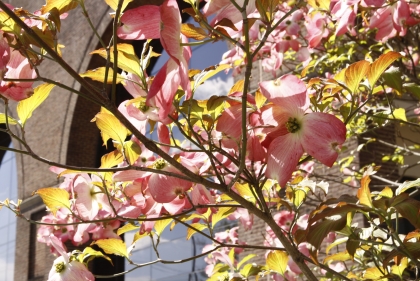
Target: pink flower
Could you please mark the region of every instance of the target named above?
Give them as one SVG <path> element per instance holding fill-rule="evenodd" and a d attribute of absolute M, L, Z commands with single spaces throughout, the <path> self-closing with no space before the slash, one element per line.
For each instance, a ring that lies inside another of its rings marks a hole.
<path fill-rule="evenodd" d="M 155 105 L 160 108 L 159 113 L 159 118 L 164 119 L 173 111 L 172 103 L 177 90 L 180 85 L 186 92 L 186 98 L 191 98 L 191 88 L 188 73 L 188 62 L 191 55 L 191 51 L 189 47 L 181 47 L 181 18 L 179 9 L 176 0 L 167 0 L 160 6 L 145 5 L 125 12 L 121 18 L 123 26 L 118 29 L 117 33 L 120 38 L 125 39 L 133 39 L 137 40 L 146 39 L 155 39 L 159 38 L 163 47 L 170 57 L 164 66 L 163 66 L 154 79 L 149 90 L 147 98 L 148 105 L 151 105 L 151 99 L 155 98 Z"/>
<path fill-rule="evenodd" d="M 301 156 L 306 152 L 324 164 L 331 167 L 338 156 L 337 147 L 344 143 L 346 135 L 346 129 L 344 124 L 336 117 L 330 114 L 314 112 L 305 114 L 309 106 L 309 100 L 305 84 L 299 79 L 292 75 L 285 75 L 275 80 L 262 82 L 260 86 L 263 95 L 273 103 L 271 120 L 270 121 L 275 128 L 267 136 L 265 145 L 269 145 L 267 153 L 267 163 L 266 176 L 277 181 L 283 187 L 290 178 L 298 163 Z"/>
<path fill-rule="evenodd" d="M 95 280 L 93 274 L 88 270 L 84 264 L 80 262 L 75 259 L 70 259 L 71 254 L 65 252 L 64 248 L 61 241 L 54 236 L 50 235 L 51 243 L 61 255 L 61 256 L 56 259 L 55 260 L 49 274 L 48 281 L 75 281 L 73 280 L 86 281 Z"/>
<path fill-rule="evenodd" d="M 28 59 L 20 54 L 19 51 L 16 50 L 11 52 L 10 56 L 10 60 L 7 64 L 7 71 L 4 76 L 4 78 L 13 79 L 34 79 L 36 76 L 36 74 L 29 63 Z M 11 81 L 1 81 L 0 88 L 0 94 L 7 98 L 12 100 L 19 101 L 30 97 L 33 93 L 32 84 L 34 83 L 31 81 L 27 82 Z M 3 65 L 6 58 L 7 58 L 7 54 L 3 54 Z M 5 69 L 1 69 L 2 73 Z"/>

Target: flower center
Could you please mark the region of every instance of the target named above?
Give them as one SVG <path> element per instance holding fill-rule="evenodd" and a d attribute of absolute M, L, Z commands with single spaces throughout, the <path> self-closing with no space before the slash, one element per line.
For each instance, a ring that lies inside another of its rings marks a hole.
<path fill-rule="evenodd" d="M 64 262 L 60 262 L 62 263 L 58 263 L 55 265 L 55 269 L 57 273 L 60 273 L 64 271 L 65 270 L 65 266 Z"/>
<path fill-rule="evenodd" d="M 147 106 L 145 102 L 141 101 L 140 103 L 139 101 L 138 109 L 144 113 L 151 107 Z"/>
<path fill-rule="evenodd" d="M 290 117 L 286 123 L 286 127 L 289 132 L 291 133 L 295 133 L 299 130 L 301 126 L 297 119 L 295 118 Z"/>
<path fill-rule="evenodd" d="M 154 170 L 155 169 L 159 169 L 157 170 L 163 169 L 166 165 L 166 164 L 165 160 L 161 159 L 158 159 L 158 161 L 157 159 L 153 165 Z"/>

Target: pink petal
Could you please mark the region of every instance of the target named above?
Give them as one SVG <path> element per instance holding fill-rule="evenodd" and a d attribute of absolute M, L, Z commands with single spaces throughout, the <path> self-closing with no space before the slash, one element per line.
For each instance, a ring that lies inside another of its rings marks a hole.
<path fill-rule="evenodd" d="M 305 83 L 295 76 L 294 75 L 286 74 L 275 80 L 261 82 L 259 85 L 263 95 L 270 101 L 279 106 L 284 110 L 290 112 L 295 112 L 297 108 L 304 110 L 306 110 L 309 104 L 309 100 Z"/>
<path fill-rule="evenodd" d="M 168 176 L 160 174 L 153 174 L 150 178 L 148 184 L 150 193 L 155 201 L 159 203 L 168 203 L 176 199 L 179 195 L 188 190 L 191 186 L 190 182 L 173 177 Z"/>
<path fill-rule="evenodd" d="M 302 146 L 306 152 L 324 164 L 330 167 L 333 165 L 338 155 L 337 146 L 342 145 L 344 143 L 346 136 L 346 128 L 343 122 L 333 115 L 324 113 L 311 113 L 306 115 L 305 115 L 302 121 Z"/>
<path fill-rule="evenodd" d="M 300 141 L 299 134 L 292 134 L 290 133 L 276 138 L 271 142 L 267 154 L 267 168 L 265 173 L 267 177 L 272 179 L 277 180 L 281 187 L 285 187 L 285 185 L 290 178 L 291 178 L 292 174 L 296 169 L 298 162 L 304 151 Z"/>
<path fill-rule="evenodd" d="M 176 61 L 178 65 L 181 63 L 182 54 L 181 50 L 180 41 L 181 18 L 178 6 L 176 0 L 166 0 L 160 8 L 161 18 L 161 24 L 160 28 L 161 40 L 162 45 L 170 57 Z"/>
<path fill-rule="evenodd" d="M 160 38 L 160 25 L 161 19 L 159 6 L 151 5 L 145 5 L 134 9 L 128 10 L 122 15 L 121 20 L 123 26 L 118 28 L 117 33 L 119 38 L 128 40 L 131 39 L 137 40 L 146 39 L 155 39 Z"/>
<path fill-rule="evenodd" d="M 163 123 L 159 123 L 158 126 L 158 135 L 159 141 L 160 143 L 170 145 L 170 136 L 169 131 L 167 126 L 162 124 Z M 170 148 L 170 146 L 162 145 L 160 147 L 164 152 L 168 153 Z"/>

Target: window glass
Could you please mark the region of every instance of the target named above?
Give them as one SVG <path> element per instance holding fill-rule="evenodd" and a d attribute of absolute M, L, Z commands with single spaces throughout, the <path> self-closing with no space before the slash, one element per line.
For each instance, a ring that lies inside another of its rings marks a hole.
<path fill-rule="evenodd" d="M 13 280 L 14 267 L 15 251 L 16 223 L 16 217 L 11 211 L 3 207 L 0 211 L 0 281 Z M 7 151 L 1 163 L 0 170 L 0 200 L 10 199 L 17 203 L 17 185 L 16 162 L 14 152 Z"/>

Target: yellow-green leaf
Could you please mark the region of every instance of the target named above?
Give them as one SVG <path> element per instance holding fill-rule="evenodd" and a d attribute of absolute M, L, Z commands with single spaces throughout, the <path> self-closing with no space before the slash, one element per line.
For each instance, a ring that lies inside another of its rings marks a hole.
<path fill-rule="evenodd" d="M 258 255 L 255 254 L 250 254 L 246 256 L 239 262 L 238 263 L 237 268 L 240 269 L 243 264 L 251 259 L 256 256 Z"/>
<path fill-rule="evenodd" d="M 183 23 L 181 27 L 181 33 L 187 37 L 196 40 L 203 40 L 207 38 L 207 34 L 205 30 L 200 27 L 194 26 L 193 24 L 189 23 Z"/>
<path fill-rule="evenodd" d="M 369 176 L 366 176 L 362 178 L 361 182 L 361 186 L 358 191 L 357 196 L 360 202 L 360 204 L 370 207 L 374 206 L 372 204 L 371 193 L 369 187 L 370 180 Z"/>
<path fill-rule="evenodd" d="M 96 241 L 92 243 L 97 245 L 107 254 L 112 254 L 125 257 L 128 258 L 127 248 L 125 243 L 122 240 L 113 238 L 108 238 L 110 239 L 101 239 Z"/>
<path fill-rule="evenodd" d="M 110 137 L 111 138 L 121 144 L 123 143 L 128 133 L 128 131 L 116 117 L 109 112 L 102 111 L 98 113 L 92 121 L 96 121 L 97 126 L 101 130 L 101 134 L 105 145 Z"/>
<path fill-rule="evenodd" d="M 36 191 L 35 194 L 38 194 L 42 199 L 44 203 L 49 209 L 54 216 L 59 209 L 63 207 L 67 208 L 71 208 L 70 207 L 69 193 L 65 190 L 60 188 L 48 187 L 50 188 L 43 188 Z"/>
<path fill-rule="evenodd" d="M 338 252 L 340 253 L 336 253 L 325 258 L 323 262 L 325 264 L 330 261 L 346 261 L 352 259 L 351 255 L 347 252 Z"/>
<path fill-rule="evenodd" d="M 404 108 L 396 108 L 398 109 L 394 109 L 394 110 L 390 116 L 391 118 L 400 120 L 404 121 L 407 121 L 406 116 L 406 112 Z"/>
<path fill-rule="evenodd" d="M 382 272 L 387 272 L 382 268 L 372 267 L 374 268 L 368 268 L 363 276 L 364 279 L 367 280 L 387 280 L 386 276 L 385 278 Z"/>
<path fill-rule="evenodd" d="M 110 168 L 116 166 L 124 161 L 123 155 L 117 150 L 114 150 L 114 151 L 104 155 L 101 158 L 101 164 L 100 168 Z"/>
<path fill-rule="evenodd" d="M 54 8 L 55 8 L 60 12 L 58 13 L 62 14 L 71 10 L 77 7 L 78 5 L 78 1 L 74 0 L 46 0 L 46 3 L 43 7 L 42 5 L 41 12 L 43 14 L 45 14 Z"/>
<path fill-rule="evenodd" d="M 173 220 L 174 219 L 167 219 L 163 220 L 160 220 L 156 221 L 154 226 L 155 232 L 158 236 L 160 236 L 164 230 Z"/>
<path fill-rule="evenodd" d="M 214 229 L 215 226 L 218 222 L 227 217 L 236 210 L 236 208 L 230 207 L 223 207 L 218 209 L 217 213 L 213 214 L 212 217 L 212 228 Z"/>
<path fill-rule="evenodd" d="M 388 67 L 390 65 L 396 60 L 401 57 L 401 54 L 392 51 L 387 53 L 380 56 L 376 61 L 372 63 L 369 71 L 367 74 L 367 78 L 372 89 L 376 82 L 382 74 Z"/>
<path fill-rule="evenodd" d="M 135 53 L 132 45 L 130 44 L 121 43 L 117 45 L 118 53 L 118 67 L 125 71 L 131 73 L 136 74 L 141 77 L 143 75 L 140 71 L 141 67 L 140 66 L 140 60 Z M 97 54 L 101 56 L 106 59 L 107 57 L 107 52 L 104 48 L 91 52 L 91 54 Z M 110 62 L 112 63 L 114 62 L 113 47 L 110 47 Z"/>
<path fill-rule="evenodd" d="M 17 112 L 22 126 L 24 126 L 27 120 L 32 116 L 32 112 L 47 98 L 50 92 L 53 88 L 56 85 L 46 83 L 39 86 L 34 89 L 34 94 L 30 97 L 26 99 L 19 102 L 17 108 Z"/>
<path fill-rule="evenodd" d="M 405 269 L 407 268 L 408 264 L 408 259 L 407 257 L 404 257 L 400 260 L 400 264 L 398 265 L 393 265 L 391 268 L 391 273 L 392 273 L 399 276 L 401 278 Z"/>
<path fill-rule="evenodd" d="M 111 8 L 112 9 L 115 11 L 117 10 L 118 4 L 119 1 L 117 0 L 105 0 L 105 1 Z M 124 0 L 122 4 L 121 12 L 122 11 L 124 11 L 128 4 L 134 0 Z"/>
<path fill-rule="evenodd" d="M 205 69 L 198 74 L 197 73 L 194 77 L 195 84 L 194 82 L 194 90 L 200 85 L 210 78 L 212 77 L 221 71 L 225 70 L 232 67 L 228 64 L 222 64 L 220 65 L 212 66 Z"/>
<path fill-rule="evenodd" d="M 118 229 L 117 231 L 117 235 L 121 235 L 125 233 L 130 231 L 139 229 L 140 227 L 141 226 L 137 226 L 131 223 L 128 223 Z"/>
<path fill-rule="evenodd" d="M 83 251 L 84 252 L 80 255 L 78 257 L 79 262 L 86 262 L 86 263 L 97 257 L 105 258 L 107 260 L 113 265 L 111 258 L 103 254 L 102 252 L 94 250 L 94 249 L 90 247 L 86 247 Z"/>
<path fill-rule="evenodd" d="M 359 86 L 361 81 L 364 79 L 370 68 L 370 63 L 364 60 L 354 63 L 347 68 L 345 72 L 345 83 L 352 93 L 356 92 Z"/>
<path fill-rule="evenodd" d="M 388 187 L 386 187 L 381 191 L 379 195 L 383 197 L 390 198 L 394 197 L 393 196 L 393 192 L 391 188 L 387 186 Z"/>
<path fill-rule="evenodd" d="M 13 118 L 9 116 L 7 116 L 7 121 L 9 125 L 16 125 L 18 122 Z M 6 123 L 6 117 L 5 113 L 0 113 L 0 124 L 4 123 L 5 125 Z"/>
<path fill-rule="evenodd" d="M 135 162 L 139 157 L 141 153 L 141 149 L 140 146 L 135 142 L 130 140 L 124 143 L 124 154 L 127 160 L 130 164 L 134 164 Z"/>
<path fill-rule="evenodd" d="M 194 223 L 190 225 L 192 226 L 187 228 L 187 235 L 186 239 L 189 240 L 196 232 L 196 228 L 197 230 L 201 231 L 207 228 L 207 225 L 205 224 L 198 223 Z M 195 229 L 190 228 L 193 227 L 195 228 Z"/>
<path fill-rule="evenodd" d="M 234 188 L 238 194 L 242 196 L 245 199 L 251 202 L 255 203 L 255 199 L 256 200 L 251 190 L 252 186 L 251 188 L 248 184 L 243 184 L 243 185 L 237 182 L 234 184 Z"/>
<path fill-rule="evenodd" d="M 268 268 L 270 269 L 277 272 L 283 276 L 285 272 L 287 267 L 288 261 L 289 258 L 287 253 L 283 251 L 280 251 L 276 250 L 269 253 L 266 260 Z"/>
<path fill-rule="evenodd" d="M 82 77 L 86 77 L 91 79 L 95 81 L 104 82 L 105 78 L 105 75 L 106 67 L 100 67 L 95 69 L 89 70 L 79 75 Z M 113 70 L 114 69 L 110 68 L 108 69 L 107 82 L 108 84 L 112 84 L 113 80 Z M 117 74 L 116 84 L 117 83 L 118 84 L 123 82 L 124 84 L 125 79 L 119 74 Z"/>

